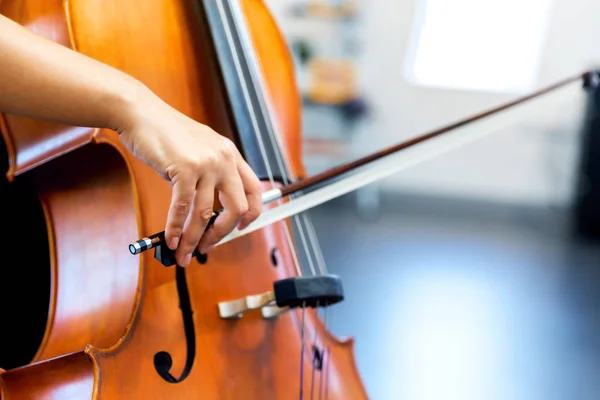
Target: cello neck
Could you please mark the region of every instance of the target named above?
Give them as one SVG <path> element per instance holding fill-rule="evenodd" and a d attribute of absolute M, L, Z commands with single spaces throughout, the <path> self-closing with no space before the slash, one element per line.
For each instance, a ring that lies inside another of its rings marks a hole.
<path fill-rule="evenodd" d="M 261 180 L 274 180 L 285 184 L 290 182 L 290 173 L 279 144 L 273 122 L 271 118 L 260 71 L 244 15 L 237 0 L 199 0 L 199 5 L 209 27 L 226 94 L 230 105 L 230 111 L 237 134 L 238 147 L 246 161 Z"/>

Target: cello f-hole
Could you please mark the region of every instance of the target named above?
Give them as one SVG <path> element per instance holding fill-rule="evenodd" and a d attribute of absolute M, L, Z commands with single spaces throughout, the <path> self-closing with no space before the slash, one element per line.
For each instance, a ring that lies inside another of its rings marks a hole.
<path fill-rule="evenodd" d="M 176 378 L 170 373 L 173 363 L 171 355 L 167 351 L 162 351 L 155 354 L 154 359 L 154 366 L 159 375 L 166 381 L 170 383 L 179 383 L 185 380 L 189 375 L 193 366 L 196 352 L 195 335 L 195 331 L 193 319 L 193 315 L 186 278 L 184 267 L 176 266 L 176 282 L 184 326 L 186 341 L 186 360 L 184 368 L 180 377 Z"/>
<path fill-rule="evenodd" d="M 270 256 L 273 267 L 278 267 L 279 263 L 279 251 L 277 247 L 274 247 L 271 251 Z"/>

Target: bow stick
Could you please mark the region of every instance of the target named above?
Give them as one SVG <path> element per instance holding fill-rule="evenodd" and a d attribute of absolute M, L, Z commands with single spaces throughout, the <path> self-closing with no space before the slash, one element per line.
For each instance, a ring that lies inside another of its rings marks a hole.
<path fill-rule="evenodd" d="M 431 157 L 451 150 L 486 134 L 488 132 L 478 132 L 453 139 L 449 137 L 440 138 L 432 144 L 422 147 L 432 139 L 457 129 L 553 91 L 582 79 L 584 87 L 596 87 L 600 81 L 597 71 L 586 71 L 542 88 L 529 94 L 488 110 L 442 127 L 350 162 L 330 169 L 278 189 L 273 189 L 263 193 L 262 200 L 264 205 L 306 189 L 310 189 L 334 179 L 338 180 L 305 194 L 291 201 L 262 213 L 259 217 L 243 230 L 235 229 L 215 245 L 215 247 L 316 206 L 376 181 Z M 135 241 L 129 245 L 130 252 L 135 255 L 165 243 L 163 231 Z M 222 209 L 213 213 L 212 221 L 217 218 Z M 342 176 L 362 168 L 362 170 L 348 177 Z M 210 229 L 210 222 L 206 229 Z"/>

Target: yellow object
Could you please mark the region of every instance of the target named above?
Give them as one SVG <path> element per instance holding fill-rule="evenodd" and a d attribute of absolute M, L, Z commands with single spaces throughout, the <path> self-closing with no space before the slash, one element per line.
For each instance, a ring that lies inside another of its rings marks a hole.
<path fill-rule="evenodd" d="M 356 97 L 356 80 L 355 67 L 353 62 L 348 60 L 332 60 L 315 58 L 309 61 L 307 68 L 308 76 L 308 81 L 307 96 L 311 101 L 329 104 L 337 104 L 349 101 Z"/>
<path fill-rule="evenodd" d="M 315 17 L 328 18 L 344 18 L 349 17 L 355 14 L 357 10 L 357 5 L 355 0 L 348 0 L 339 5 L 333 5 L 326 1 L 320 0 L 310 0 L 307 6 L 307 10 L 309 14 Z"/>

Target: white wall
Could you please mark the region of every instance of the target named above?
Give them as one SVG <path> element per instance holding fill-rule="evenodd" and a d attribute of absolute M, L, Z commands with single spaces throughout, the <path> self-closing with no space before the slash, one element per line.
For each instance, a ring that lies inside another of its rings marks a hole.
<path fill-rule="evenodd" d="M 381 182 L 385 190 L 417 192 L 434 195 L 485 199 L 546 206 L 567 204 L 573 189 L 572 173 L 577 159 L 579 124 L 583 109 L 582 92 L 575 87 L 548 108 L 532 105 L 518 113 L 505 113 L 505 118 L 513 119 L 518 114 L 525 116 L 511 127 L 463 148 L 413 167 Z M 364 93 L 371 105 L 373 114 L 364 130 L 359 152 L 363 154 L 382 148 L 512 99 L 515 95 L 484 93 L 416 87 L 407 82 L 404 76 L 405 64 L 415 10 L 419 0 L 407 0 L 400 2 L 388 0 L 363 1 L 359 35 L 363 38 L 361 59 L 360 63 Z M 598 17 L 600 13 L 600 3 L 589 0 L 555 0 L 545 44 L 539 74 L 538 86 L 548 84 L 600 63 L 600 49 Z M 290 2 L 268 1 L 286 33 L 297 29 L 283 11 Z M 516 63 L 520 60 L 506 60 Z"/>

